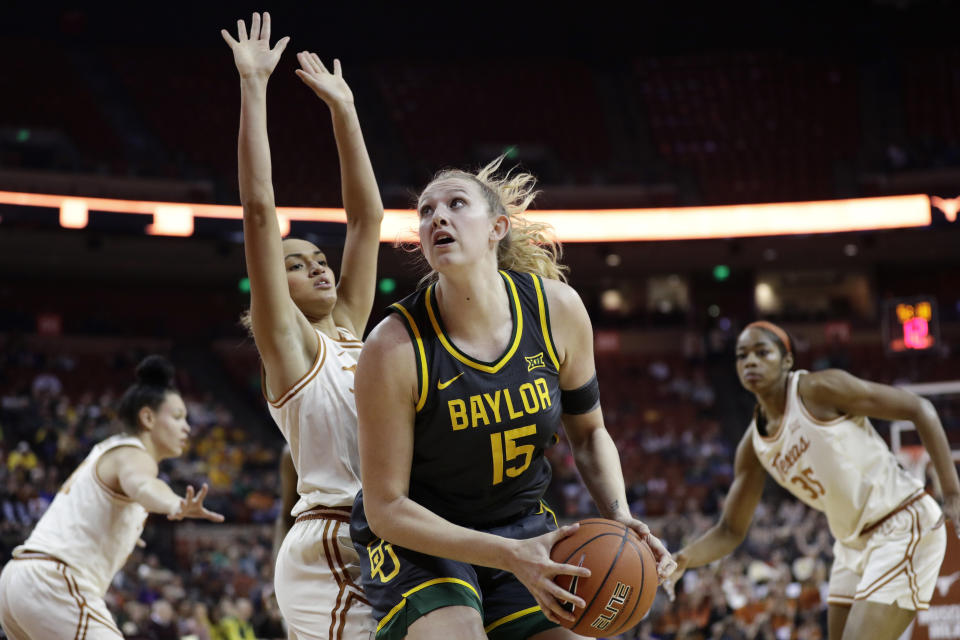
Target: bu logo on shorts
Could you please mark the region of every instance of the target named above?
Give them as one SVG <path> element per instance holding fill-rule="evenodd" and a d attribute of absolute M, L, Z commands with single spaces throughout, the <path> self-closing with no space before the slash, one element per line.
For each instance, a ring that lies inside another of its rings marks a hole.
<path fill-rule="evenodd" d="M 391 544 L 379 539 L 376 543 L 371 542 L 367 547 L 370 563 L 370 570 L 371 578 L 378 577 L 382 583 L 387 583 L 396 576 L 400 569 L 399 565 L 399 561 L 393 549 Z M 385 573 L 384 565 L 389 555 L 390 567 L 389 573 Z"/>

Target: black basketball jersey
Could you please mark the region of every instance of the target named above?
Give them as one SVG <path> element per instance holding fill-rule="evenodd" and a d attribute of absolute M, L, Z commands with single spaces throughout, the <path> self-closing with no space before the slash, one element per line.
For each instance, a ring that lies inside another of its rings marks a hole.
<path fill-rule="evenodd" d="M 389 307 L 402 317 L 414 345 L 419 393 L 416 411 L 413 460 L 409 491 L 410 498 L 456 524 L 481 527 L 507 520 L 537 505 L 551 479 L 551 469 L 543 451 L 556 442 L 561 416 L 558 358 L 551 338 L 549 312 L 541 278 L 527 273 L 500 271 L 509 297 L 514 330 L 505 352 L 495 362 L 481 362 L 461 352 L 447 337 L 436 301 L 434 283 Z"/>

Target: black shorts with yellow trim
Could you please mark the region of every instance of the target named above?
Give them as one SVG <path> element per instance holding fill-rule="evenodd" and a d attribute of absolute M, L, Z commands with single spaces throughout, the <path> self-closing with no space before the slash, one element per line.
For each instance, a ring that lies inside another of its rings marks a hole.
<path fill-rule="evenodd" d="M 353 510 L 351 536 L 360 557 L 363 589 L 372 607 L 377 626 L 375 637 L 379 640 L 399 640 L 406 636 L 409 628 L 417 619 L 436 609 L 452 606 L 470 606 L 480 613 L 487 636 L 493 640 L 519 640 L 558 626 L 546 618 L 530 593 L 512 573 L 423 554 L 390 544 L 373 535 L 366 523 L 362 507 L 362 498 L 358 497 Z M 505 525 L 477 530 L 514 539 L 525 539 L 541 535 L 557 528 L 556 516 L 544 503 L 540 504 Z"/>

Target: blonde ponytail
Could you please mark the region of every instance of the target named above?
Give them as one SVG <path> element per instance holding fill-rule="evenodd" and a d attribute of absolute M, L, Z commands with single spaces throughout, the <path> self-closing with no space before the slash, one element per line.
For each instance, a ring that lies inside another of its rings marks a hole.
<path fill-rule="evenodd" d="M 522 215 L 540 192 L 535 190 L 536 178 L 530 173 L 508 171 L 500 176 L 495 175 L 506 157 L 502 155 L 486 165 L 475 174 L 460 170 L 445 170 L 438 173 L 431 182 L 452 178 L 469 180 L 478 185 L 491 211 L 491 216 L 506 215 L 510 222 L 509 232 L 500 242 L 497 249 L 498 269 L 533 273 L 546 278 L 565 281 L 569 268 L 558 261 L 562 255 L 562 246 L 553 236 L 553 227 L 547 223 L 531 221 Z M 436 279 L 437 274 L 432 271 L 421 280 L 421 285 Z"/>

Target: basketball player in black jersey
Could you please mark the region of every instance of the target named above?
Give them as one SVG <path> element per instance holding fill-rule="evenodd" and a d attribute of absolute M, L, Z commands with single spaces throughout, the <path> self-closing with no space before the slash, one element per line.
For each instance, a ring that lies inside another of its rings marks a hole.
<path fill-rule="evenodd" d="M 429 285 L 390 308 L 393 312 L 372 332 L 359 360 L 356 382 L 363 489 L 354 506 L 351 533 L 363 565 L 363 584 L 377 621 L 377 638 L 537 638 L 541 640 L 576 637 L 555 623 L 572 618 L 560 602 L 584 602 L 551 582 L 556 574 L 586 576 L 587 569 L 551 561 L 548 553 L 556 541 L 574 532 L 576 525 L 558 530 L 555 519 L 541 498 L 552 476 L 543 451 L 555 442 L 562 421 L 580 472 L 602 515 L 627 524 L 648 541 L 659 561 L 661 576 L 671 573 L 674 563 L 662 544 L 629 513 L 617 450 L 603 423 L 594 366 L 591 322 L 577 293 L 561 281 L 562 268 L 556 264 L 557 247 L 544 236 L 546 228 L 519 216 L 533 200 L 533 177 L 524 173 L 495 179 L 499 159 L 475 175 L 457 170 L 439 173 L 419 198 L 421 248 L 432 270 Z"/>

